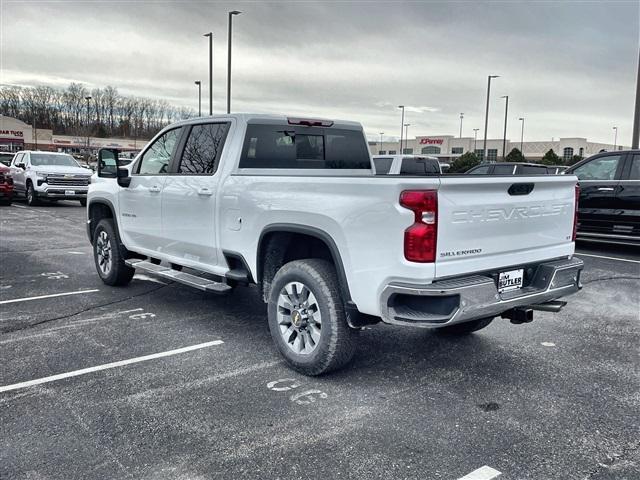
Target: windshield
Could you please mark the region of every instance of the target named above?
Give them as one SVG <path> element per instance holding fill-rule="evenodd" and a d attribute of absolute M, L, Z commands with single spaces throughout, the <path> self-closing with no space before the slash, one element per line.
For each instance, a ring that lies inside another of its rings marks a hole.
<path fill-rule="evenodd" d="M 36 166 L 61 166 L 78 167 L 77 163 L 73 157 L 69 155 L 48 154 L 42 153 L 31 154 L 31 165 Z"/>

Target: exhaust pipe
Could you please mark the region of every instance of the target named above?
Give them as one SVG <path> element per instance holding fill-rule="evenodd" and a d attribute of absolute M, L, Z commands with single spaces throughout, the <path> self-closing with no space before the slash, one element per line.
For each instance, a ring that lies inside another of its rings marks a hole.
<path fill-rule="evenodd" d="M 533 321 L 533 309 L 528 307 L 520 307 L 518 308 L 514 308 L 502 313 L 500 317 L 509 319 L 512 324 L 518 324 L 529 323 Z"/>
<path fill-rule="evenodd" d="M 551 301 L 541 304 L 535 305 L 531 305 L 527 307 L 533 310 L 557 313 L 568 303 L 565 301 Z"/>

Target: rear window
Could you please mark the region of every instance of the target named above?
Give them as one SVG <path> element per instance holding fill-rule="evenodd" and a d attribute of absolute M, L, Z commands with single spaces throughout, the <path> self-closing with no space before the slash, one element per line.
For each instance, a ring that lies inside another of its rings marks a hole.
<path fill-rule="evenodd" d="M 519 165 L 517 170 L 517 174 L 523 174 L 521 175 L 532 174 L 547 174 L 547 170 L 545 166 L 522 165 Z"/>
<path fill-rule="evenodd" d="M 371 169 L 371 163 L 366 142 L 361 131 L 314 127 L 294 127 L 287 125 L 262 125 L 254 124 L 248 126 L 239 168 L 314 169 Z"/>
<path fill-rule="evenodd" d="M 425 158 L 403 158 L 400 173 L 402 175 L 436 175 L 440 174 L 439 162 L 436 160 Z"/>
<path fill-rule="evenodd" d="M 375 166 L 376 174 L 388 174 L 391 168 L 393 162 L 393 158 L 375 158 L 373 159 Z"/>

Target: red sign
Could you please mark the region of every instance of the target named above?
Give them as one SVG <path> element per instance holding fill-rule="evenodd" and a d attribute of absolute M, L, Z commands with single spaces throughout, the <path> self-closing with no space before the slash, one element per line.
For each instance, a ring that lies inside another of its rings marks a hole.
<path fill-rule="evenodd" d="M 419 143 L 422 144 L 433 144 L 442 145 L 443 143 L 443 139 L 429 138 L 421 138 Z"/>
<path fill-rule="evenodd" d="M 6 130 L 0 130 L 0 134 L 5 135 L 10 135 L 16 137 L 23 137 L 23 133 L 22 131 Z"/>

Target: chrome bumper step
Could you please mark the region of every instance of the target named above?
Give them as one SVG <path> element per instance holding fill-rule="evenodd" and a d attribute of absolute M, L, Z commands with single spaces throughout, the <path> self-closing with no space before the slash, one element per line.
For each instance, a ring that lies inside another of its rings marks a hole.
<path fill-rule="evenodd" d="M 148 273 L 161 278 L 178 282 L 203 291 L 211 292 L 217 294 L 226 294 L 234 289 L 227 284 L 177 270 L 161 265 L 154 264 L 146 260 L 134 259 L 125 260 L 125 264 L 133 268 L 142 270 Z"/>

